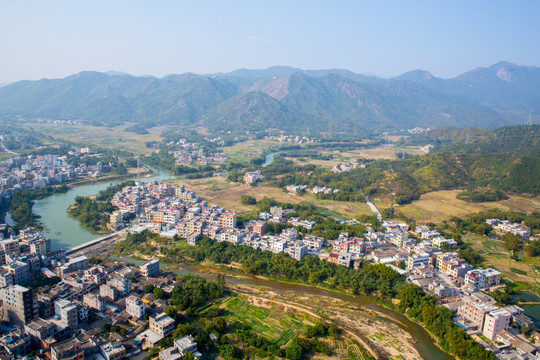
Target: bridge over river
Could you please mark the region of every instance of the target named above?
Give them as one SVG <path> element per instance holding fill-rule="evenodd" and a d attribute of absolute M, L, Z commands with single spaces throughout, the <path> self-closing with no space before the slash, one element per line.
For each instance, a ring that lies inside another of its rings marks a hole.
<path fill-rule="evenodd" d="M 66 255 L 69 255 L 91 247 L 109 240 L 118 236 L 127 230 L 121 230 L 98 238 L 84 243 L 73 247 L 69 249 L 66 251 Z"/>

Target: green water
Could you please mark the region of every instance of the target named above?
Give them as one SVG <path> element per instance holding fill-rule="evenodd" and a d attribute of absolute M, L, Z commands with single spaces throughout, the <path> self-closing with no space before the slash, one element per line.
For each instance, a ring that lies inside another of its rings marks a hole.
<path fill-rule="evenodd" d="M 52 250 L 69 248 L 97 238 L 101 235 L 93 234 L 81 226 L 78 221 L 69 217 L 66 210 L 75 201 L 75 197 L 95 195 L 100 191 L 105 189 L 112 184 L 118 183 L 122 181 L 113 181 L 109 182 L 78 186 L 65 193 L 52 195 L 46 198 L 36 201 L 33 207 L 33 212 L 41 217 L 39 220 L 46 226 L 45 235 L 51 239 Z M 142 178 L 140 182 L 147 182 L 155 180 L 160 181 L 175 178 L 168 173 L 152 168 L 150 169 L 155 172 L 155 176 L 147 178 Z"/>
<path fill-rule="evenodd" d="M 525 315 L 531 318 L 537 328 L 540 328 L 540 305 L 518 305 L 525 311 Z M 530 293 L 518 293 L 513 296 L 513 299 L 517 302 L 521 301 L 532 302 L 540 302 L 540 297 L 534 294 Z"/>

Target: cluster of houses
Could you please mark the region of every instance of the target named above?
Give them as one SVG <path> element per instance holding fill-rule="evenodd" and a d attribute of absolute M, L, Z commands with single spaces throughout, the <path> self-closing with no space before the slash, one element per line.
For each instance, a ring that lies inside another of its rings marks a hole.
<path fill-rule="evenodd" d="M 330 194 L 339 192 L 339 189 L 333 189 L 325 186 L 319 187 L 321 186 L 315 186 L 309 190 L 307 185 L 288 185 L 287 187 L 286 185 L 286 190 L 291 194 L 297 194 L 301 193 L 306 190 L 309 191 L 315 195 L 320 194 Z"/>
<path fill-rule="evenodd" d="M 500 359 L 534 359 L 539 349 L 519 332 L 521 326 L 533 328 L 534 324 L 518 306 L 499 307 L 488 292 L 501 286 L 501 275 L 496 269 L 474 269 L 453 250 L 458 246 L 456 242 L 425 226 L 417 226 L 413 232 L 407 224 L 388 220 L 383 222 L 383 232 L 370 228 L 359 238 L 344 232 L 336 239 L 327 239 L 299 232 L 314 228 L 315 222 L 291 216 L 292 210 L 274 206 L 259 215 L 259 219 L 238 226 L 236 213 L 208 203 L 183 187 L 165 183 L 152 182 L 125 187 L 113 196 L 111 202 L 118 209 L 110 216 L 115 228 L 128 225 L 133 232 L 153 231 L 167 237 L 183 237 L 193 246 L 204 236 L 214 240 L 246 245 L 258 250 L 287 254 L 298 261 L 309 254 L 342 266 L 359 267 L 361 261 L 386 264 L 407 277 L 408 281 L 432 294 L 455 315 L 454 321 L 485 346 L 495 352 Z M 50 359 L 83 359 L 87 356 L 116 360 L 133 355 L 142 348 L 152 347 L 163 338 L 171 335 L 175 325 L 174 320 L 163 313 L 167 302 L 144 293 L 144 287 L 149 284 L 159 287 L 168 294 L 178 284 L 172 276 L 159 276 L 159 261 L 152 260 L 136 268 L 117 263 L 110 263 L 91 266 L 85 256 L 70 258 L 62 251 L 50 251 L 50 241 L 30 228 L 0 241 L 0 316 L 14 328 L 4 330 L 0 340 L 0 349 L 11 355 L 26 355 L 32 348 Z M 200 357 L 194 338 L 187 336 L 175 341 L 172 347 L 162 350 L 158 356 L 163 360 L 179 360 L 187 350 Z M 85 330 L 92 328 L 87 324 L 93 320 L 91 313 L 123 330 L 106 338 Z M 26 286 L 32 279 L 53 276 L 61 278 L 59 283 L 43 287 L 36 293 Z M 278 234 L 267 234 L 267 227 L 270 222 L 291 225 Z"/>
<path fill-rule="evenodd" d="M 314 139 L 305 136 L 293 135 L 281 135 L 279 136 L 271 136 L 267 137 L 268 139 L 280 142 L 281 143 L 286 142 L 298 144 L 307 143 L 313 143 Z"/>
<path fill-rule="evenodd" d="M 83 125 L 83 122 L 79 120 L 62 120 L 52 119 L 38 118 L 34 118 L 30 120 L 41 123 L 45 123 L 63 126 L 82 125 Z"/>
<path fill-rule="evenodd" d="M 37 292 L 26 286 L 24 279 L 15 280 L 14 284 L 0 288 L 1 311 L 5 321 L 9 323 L 9 327 L 3 326 L 0 330 L 0 356 L 8 360 L 30 354 L 43 359 L 62 360 L 85 359 L 108 360 L 119 360 L 138 354 L 142 350 L 155 346 L 162 339 L 171 335 L 176 326 L 175 321 L 163 312 L 169 304 L 166 299 L 156 298 L 153 292 L 145 293 L 145 286 L 151 285 L 170 295 L 174 288 L 182 286 L 173 276 L 160 273 L 159 260 L 151 260 L 137 267 L 117 262 L 107 262 L 92 266 L 84 255 L 73 259 L 67 258 L 56 266 L 49 266 L 61 280 L 53 285 L 42 286 Z M 202 354 L 197 351 L 197 342 L 189 335 L 174 341 L 173 346 L 162 350 L 159 355 L 163 360 L 179 360 L 189 351 L 199 358 Z M 96 331 L 104 322 L 111 325 L 113 332 L 103 333 Z"/>
<path fill-rule="evenodd" d="M 129 266 L 117 262 L 92 265 L 86 256 L 67 257 L 64 250 L 52 251 L 50 240 L 31 228 L 21 230 L 19 235 L 15 235 L 6 225 L 0 225 L 0 321 L 7 325 L 0 325 L 0 358 L 11 359 L 29 355 L 51 360 L 82 360 L 86 358 L 100 360 L 119 360 L 140 352 L 141 348 L 154 346 L 158 341 L 172 333 L 163 324 L 174 322 L 162 312 L 168 305 L 165 300 L 158 299 L 151 293 L 145 295 L 145 285 L 152 285 L 160 288 L 166 293 L 170 293 L 175 286 L 181 286 L 172 275 L 164 276 L 160 273 L 159 260 L 151 260 L 137 267 Z M 174 346 L 166 350 L 167 360 L 179 360 L 187 350 L 200 357 L 193 337 L 187 336 L 174 342 Z M 104 321 L 116 327 L 117 332 L 104 336 L 96 333 L 96 323 L 100 326 Z"/>
<path fill-rule="evenodd" d="M 519 327 L 525 325 L 532 328 L 534 324 L 518 306 L 500 308 L 487 292 L 501 287 L 501 273 L 494 269 L 475 269 L 455 252 L 457 242 L 426 226 L 418 226 L 412 231 L 406 223 L 387 220 L 383 222 L 384 232 L 376 231 L 369 227 L 363 237 L 354 237 L 345 232 L 341 233 L 337 239 L 328 239 L 300 233 L 297 229 L 311 230 L 316 222 L 286 216 L 294 210 L 273 206 L 268 213 L 259 213 L 259 220 L 252 220 L 238 228 L 236 213 L 205 202 L 184 187 L 155 183 L 124 188 L 113 197 L 113 204 L 121 209 L 135 212 L 136 231 L 151 231 L 160 232 L 162 236 L 179 236 L 187 239 L 191 246 L 204 236 L 214 240 L 246 245 L 258 250 L 285 253 L 298 261 L 309 254 L 342 266 L 358 267 L 361 261 L 386 264 L 407 277 L 409 281 L 435 296 L 455 314 L 455 322 L 501 356 L 514 352 L 523 352 L 529 345 L 518 348 L 499 339 L 503 336 L 509 340 L 511 334 L 527 345 L 531 343 L 519 333 Z M 293 227 L 283 229 L 281 234 L 266 234 L 269 222 L 289 224 Z M 532 349 L 529 355 L 536 354 L 536 346 Z M 486 343 L 485 338 L 489 339 L 490 343 Z"/>
<path fill-rule="evenodd" d="M 427 132 L 431 130 L 430 128 L 414 127 L 416 128 L 407 129 L 407 132 L 411 134 L 418 134 L 423 132 Z"/>
<path fill-rule="evenodd" d="M 66 160 L 67 156 L 61 156 L 50 154 L 45 155 L 31 155 L 14 157 L 0 162 L 0 199 L 10 198 L 14 191 L 25 189 L 33 189 L 46 187 L 47 185 L 56 184 L 80 178 L 91 177 L 99 177 L 112 168 L 113 164 L 103 164 L 100 162 L 94 165 L 88 165 L 84 163 L 77 166 L 69 165 Z M 81 155 L 81 152 L 77 151 L 74 155 Z"/>
<path fill-rule="evenodd" d="M 173 154 L 176 164 L 184 164 L 186 165 L 195 163 L 200 165 L 217 164 L 221 164 L 226 163 L 229 159 L 229 155 L 223 152 L 219 152 L 209 155 L 205 155 L 204 151 L 201 147 L 200 149 L 191 151 L 187 150 L 181 150 L 169 151 L 169 154 Z"/>
<path fill-rule="evenodd" d="M 491 225 L 496 232 L 500 234 L 511 233 L 517 236 L 521 237 L 525 240 L 529 239 L 531 235 L 531 229 L 523 224 L 513 223 L 507 220 L 491 219 L 486 219 L 486 222 Z"/>
<path fill-rule="evenodd" d="M 204 140 L 211 143 L 215 143 L 218 146 L 225 146 L 225 140 L 219 136 L 217 137 L 205 137 Z M 235 137 L 233 141 L 237 141 L 239 139 Z"/>
<path fill-rule="evenodd" d="M 354 160 L 351 162 L 346 162 L 335 165 L 331 170 L 334 173 L 348 172 L 352 170 L 353 169 L 361 168 L 362 169 L 366 168 L 366 164 L 361 164 L 356 161 L 358 160 Z"/>

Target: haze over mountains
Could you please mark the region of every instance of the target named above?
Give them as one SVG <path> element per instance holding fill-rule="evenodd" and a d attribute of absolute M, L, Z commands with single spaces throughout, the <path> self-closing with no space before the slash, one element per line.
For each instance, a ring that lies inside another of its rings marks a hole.
<path fill-rule="evenodd" d="M 198 75 L 189 73 L 158 78 L 149 76 L 137 77 L 117 72 L 102 73 L 84 72 L 62 79 L 17 82 L 0 88 L 0 115 L 80 120 L 90 124 L 113 125 L 129 122 L 139 123 L 143 127 L 164 124 L 175 124 L 191 126 L 205 126 L 214 131 L 278 129 L 306 133 L 350 132 L 361 133 L 416 127 L 471 126 L 487 128 L 526 123 L 531 108 L 536 115 L 540 109 L 540 68 L 501 62 L 487 68 L 477 68 L 451 79 L 436 78 L 427 71 L 415 70 L 390 79 L 356 74 L 347 70 L 304 70 L 288 67 L 273 67 L 262 70 L 240 69 L 226 74 Z"/>

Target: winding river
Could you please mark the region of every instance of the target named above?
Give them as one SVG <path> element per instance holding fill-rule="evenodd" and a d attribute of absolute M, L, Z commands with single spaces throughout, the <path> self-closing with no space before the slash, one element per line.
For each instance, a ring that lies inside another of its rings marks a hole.
<path fill-rule="evenodd" d="M 248 275 L 239 277 L 235 274 L 228 273 L 234 276 L 226 278 L 231 284 L 257 286 L 263 286 L 279 292 L 291 292 L 333 297 L 360 305 L 377 311 L 384 315 L 380 319 L 394 323 L 409 333 L 417 341 L 414 345 L 424 359 L 449 360 L 453 358 L 436 347 L 428 333 L 419 325 L 410 321 L 403 315 L 388 309 L 367 298 L 351 296 L 315 287 L 296 284 L 287 284 L 267 279 L 263 279 Z M 77 220 L 70 218 L 65 210 L 73 203 L 76 196 L 88 196 L 93 195 L 118 181 L 86 185 L 74 188 L 63 194 L 55 194 L 35 202 L 33 209 L 35 213 L 41 217 L 40 221 L 48 228 L 45 232 L 47 237 L 51 238 L 53 249 L 69 248 L 91 240 L 98 237 L 82 227 Z M 216 276 L 203 267 L 197 266 L 182 266 L 181 272 L 195 274 L 210 278 Z M 155 180 L 161 181 L 175 178 L 171 175 L 158 169 L 150 168 L 155 172 L 156 176 L 140 179 L 144 182 Z M 276 153 L 267 154 L 266 164 L 271 163 Z"/>
<path fill-rule="evenodd" d="M 79 222 L 68 215 L 66 210 L 74 202 L 77 196 L 81 196 L 86 197 L 95 194 L 113 184 L 118 183 L 122 181 L 111 181 L 111 182 L 91 184 L 79 186 L 71 189 L 65 193 L 55 194 L 40 200 L 35 201 L 33 208 L 33 212 L 41 217 L 39 221 L 43 223 L 46 228 L 44 232 L 47 237 L 51 239 L 51 246 L 53 250 L 70 248 L 97 238 L 99 235 L 93 234 L 81 226 Z M 161 181 L 175 178 L 170 174 L 151 167 L 147 165 L 155 174 L 154 176 L 140 179 L 141 182 L 147 182 L 155 180 Z"/>

